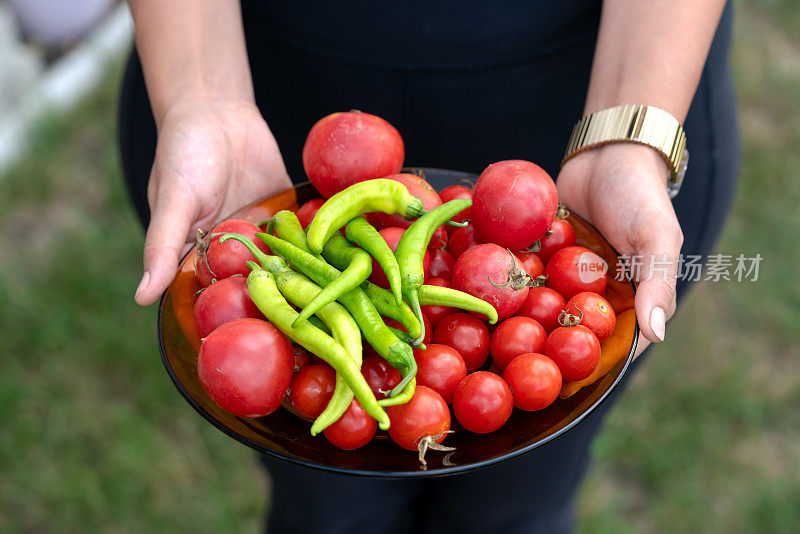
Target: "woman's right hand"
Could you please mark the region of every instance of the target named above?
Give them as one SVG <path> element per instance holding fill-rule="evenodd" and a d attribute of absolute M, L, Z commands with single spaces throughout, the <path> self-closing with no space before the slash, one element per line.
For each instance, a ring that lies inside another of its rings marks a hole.
<path fill-rule="evenodd" d="M 208 230 L 218 218 L 233 212 L 255 200 L 286 189 L 292 186 L 275 140 L 257 107 L 249 100 L 222 100 L 197 97 L 183 100 L 168 110 L 160 121 L 156 154 L 148 185 L 148 199 L 151 215 L 144 246 L 144 273 L 134 298 L 140 306 L 155 303 L 176 275 L 180 259 L 193 243 L 198 228 Z"/>

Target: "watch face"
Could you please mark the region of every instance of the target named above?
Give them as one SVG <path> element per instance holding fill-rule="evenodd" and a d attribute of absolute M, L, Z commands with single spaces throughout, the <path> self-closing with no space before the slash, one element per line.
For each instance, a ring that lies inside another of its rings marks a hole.
<path fill-rule="evenodd" d="M 674 176 L 668 182 L 669 197 L 674 198 L 680 190 L 686 172 L 688 167 L 689 155 L 688 149 L 684 149 L 682 158 L 678 164 Z"/>
<path fill-rule="evenodd" d="M 683 180 L 688 167 L 689 153 L 688 149 L 684 149 L 682 158 L 676 171 L 677 177 L 677 181 L 679 184 L 679 188 Z"/>

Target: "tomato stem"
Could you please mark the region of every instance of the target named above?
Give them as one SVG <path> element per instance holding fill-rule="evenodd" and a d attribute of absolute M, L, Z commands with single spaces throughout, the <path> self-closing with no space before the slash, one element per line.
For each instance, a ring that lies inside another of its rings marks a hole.
<path fill-rule="evenodd" d="M 507 273 L 507 281 L 499 285 L 491 279 L 491 275 L 487 275 L 489 282 L 496 287 L 501 288 L 510 287 L 515 290 L 520 290 L 530 285 L 533 281 L 530 275 L 526 272 L 518 267 L 516 263 L 515 257 L 510 250 L 506 249 L 511 256 L 511 265 Z"/>
<path fill-rule="evenodd" d="M 577 316 L 570 313 L 565 309 L 560 312 L 558 319 L 559 325 L 566 327 L 573 327 L 577 325 L 582 321 L 583 315 L 582 311 L 578 307 L 573 304 L 573 305 L 578 312 Z"/>
<path fill-rule="evenodd" d="M 421 438 L 418 444 L 418 450 L 419 452 L 418 457 L 423 470 L 427 469 L 427 463 L 425 457 L 428 450 L 433 450 L 449 452 L 457 450 L 453 447 L 444 446 L 437 442 L 437 440 L 442 439 L 447 434 L 455 432 L 451 430 L 447 430 L 437 435 L 428 435 Z"/>

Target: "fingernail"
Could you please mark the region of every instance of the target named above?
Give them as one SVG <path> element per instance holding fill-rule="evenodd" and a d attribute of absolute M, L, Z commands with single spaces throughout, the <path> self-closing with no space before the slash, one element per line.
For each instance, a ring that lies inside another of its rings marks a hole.
<path fill-rule="evenodd" d="M 665 323 L 666 319 L 664 310 L 660 307 L 656 307 L 651 311 L 650 322 L 650 326 L 653 332 L 660 341 L 663 341 L 665 337 Z"/>
<path fill-rule="evenodd" d="M 135 298 L 137 298 L 141 292 L 147 288 L 149 284 L 150 279 L 150 275 L 149 271 L 145 271 L 135 293 Z"/>

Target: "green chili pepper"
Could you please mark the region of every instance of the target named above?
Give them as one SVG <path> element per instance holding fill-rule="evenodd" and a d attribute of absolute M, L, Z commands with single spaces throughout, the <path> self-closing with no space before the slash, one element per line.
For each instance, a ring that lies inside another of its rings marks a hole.
<path fill-rule="evenodd" d="M 393 396 L 399 394 L 416 374 L 417 367 L 411 347 L 402 341 L 384 324 L 378 311 L 366 294 L 359 287 L 339 296 L 339 300 L 355 319 L 368 343 L 391 365 L 401 371 L 403 379 L 392 391 Z M 300 270 L 304 274 L 320 285 L 328 284 L 341 274 L 339 270 L 313 255 L 304 251 L 290 243 L 269 234 L 257 233 L 256 236 L 263 240 L 273 251 L 283 256 Z"/>
<path fill-rule="evenodd" d="M 357 216 L 347 223 L 346 230 L 347 239 L 369 253 L 381 266 L 388 280 L 392 292 L 398 306 L 402 305 L 401 280 L 399 267 L 394 253 L 379 232 L 361 216 Z"/>
<path fill-rule="evenodd" d="M 325 323 L 316 316 L 312 316 L 308 318 L 309 322 L 327 334 L 331 335 L 331 331 Z M 298 306 L 299 304 L 294 303 Z"/>
<path fill-rule="evenodd" d="M 356 288 L 368 278 L 372 271 L 372 261 L 370 256 L 362 250 L 353 247 L 349 263 L 339 276 L 329 282 L 319 294 L 307 305 L 301 311 L 293 326 L 298 326 L 302 321 L 306 320 L 327 304 L 336 300 L 344 293 Z M 347 240 L 337 231 L 325 247 L 331 247 L 330 242 L 338 239 Z"/>
<path fill-rule="evenodd" d="M 498 317 L 496 309 L 489 303 L 472 295 L 451 288 L 429 285 L 423 285 L 418 289 L 419 305 L 436 305 L 453 307 L 469 311 L 480 313 L 487 316 L 491 324 L 496 324 Z"/>
<path fill-rule="evenodd" d="M 443 224 L 461 211 L 471 206 L 473 201 L 466 199 L 455 199 L 435 208 L 418 219 L 404 232 L 395 251 L 401 274 L 403 295 L 408 301 L 415 313 L 422 326 L 423 331 L 417 341 L 421 341 L 424 336 L 424 325 L 418 295 L 418 290 L 424 283 L 423 259 L 434 232 Z"/>
<path fill-rule="evenodd" d="M 386 327 L 393 332 L 398 338 L 405 343 L 410 345 L 410 343 L 413 339 L 411 335 L 408 332 L 389 326 Z M 424 343 L 421 343 L 414 348 L 422 350 L 428 349 Z"/>
<path fill-rule="evenodd" d="M 266 232 L 277 236 L 292 243 L 306 252 L 311 252 L 307 244 L 305 231 L 302 227 L 302 225 L 294 212 L 287 210 L 281 210 L 274 215 L 268 222 Z"/>
<path fill-rule="evenodd" d="M 416 386 L 416 379 L 413 378 L 401 393 L 396 396 L 378 400 L 379 405 L 384 407 L 404 404 L 410 401 L 414 394 Z"/>
<path fill-rule="evenodd" d="M 332 332 L 332 337 L 343 346 L 356 365 L 360 368 L 362 361 L 362 346 L 360 329 L 350 314 L 345 311 L 339 304 L 334 302 L 320 309 L 317 314 Z M 335 422 L 343 415 L 351 403 L 354 394 L 343 374 L 337 370 L 334 391 L 328 404 L 312 425 L 311 434 L 316 435 Z M 307 306 L 320 291 L 320 287 L 301 274 L 295 272 L 288 269 L 275 275 L 278 287 L 287 299 L 297 306 Z"/>
<path fill-rule="evenodd" d="M 363 213 L 379 211 L 389 214 L 399 214 L 408 219 L 412 219 L 425 213 L 421 200 L 410 194 L 405 185 L 397 181 L 388 179 L 375 179 L 357 183 L 335 194 L 324 203 L 307 229 L 308 247 L 315 253 L 321 253 L 324 244 L 334 232 L 353 218 Z"/>
<path fill-rule="evenodd" d="M 387 414 L 378 402 L 360 371 L 360 368 L 337 341 L 306 321 L 294 329 L 292 323 L 298 314 L 285 299 L 277 287 L 275 275 L 261 268 L 254 262 L 247 262 L 252 270 L 247 279 L 247 287 L 251 298 L 267 319 L 291 339 L 324 360 L 343 376 L 350 388 L 365 410 L 377 420 L 381 429 L 388 429 L 390 422 Z M 347 321 L 342 315 L 337 320 Z"/>
<path fill-rule="evenodd" d="M 365 280 L 361 285 L 362 290 L 371 301 L 380 315 L 394 319 L 407 329 L 414 339 L 419 338 L 422 334 L 422 326 L 417 317 L 408 305 L 403 301 L 400 306 L 397 305 L 393 295 L 385 289 Z M 337 246 L 328 248 L 324 253 L 325 259 L 333 266 L 338 269 L 345 269 L 348 264 L 348 248 L 357 248 L 345 240 L 336 242 Z"/>

